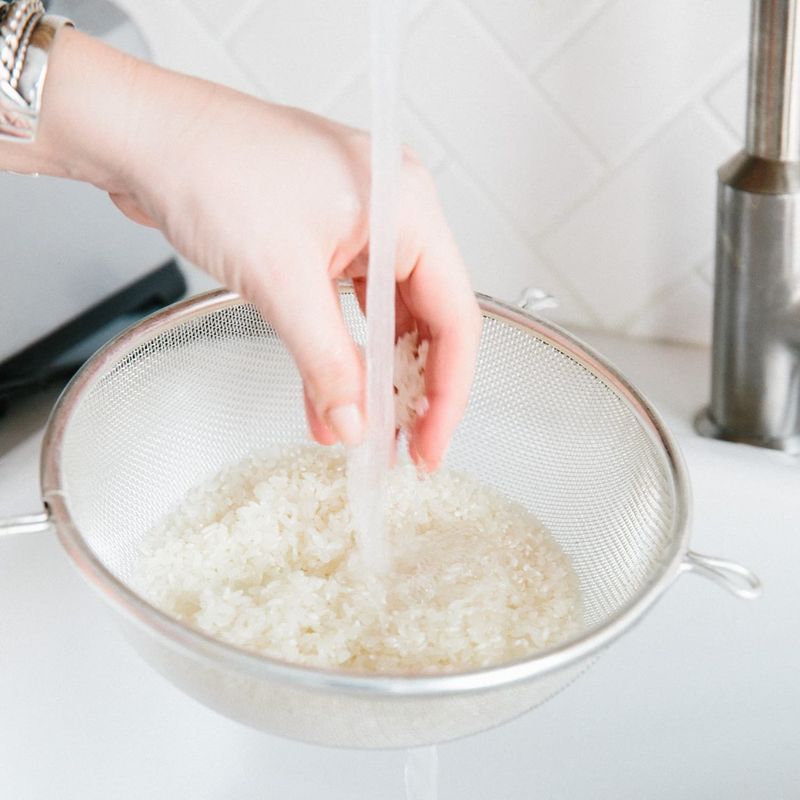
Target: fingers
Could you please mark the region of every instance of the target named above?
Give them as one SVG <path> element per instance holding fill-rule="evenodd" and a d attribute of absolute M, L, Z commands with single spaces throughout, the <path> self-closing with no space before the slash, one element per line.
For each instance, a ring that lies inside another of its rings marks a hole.
<path fill-rule="evenodd" d="M 363 314 L 366 315 L 366 278 L 359 277 L 352 279 L 352 283 L 355 294 L 360 307 Z"/>
<path fill-rule="evenodd" d="M 309 399 L 307 391 L 304 388 L 303 396 L 306 415 L 312 436 L 318 443 L 326 446 L 334 444 L 338 441 L 338 437 L 319 417 Z"/>
<path fill-rule="evenodd" d="M 466 408 L 473 376 L 482 326 L 482 318 L 463 263 L 434 195 L 429 195 L 429 203 L 417 258 L 406 279 L 399 287 L 403 301 L 417 322 L 422 335 L 430 340 L 425 376 L 428 411 L 417 423 L 411 437 L 410 448 L 412 457 L 431 471 L 438 468 L 453 434 Z"/>
<path fill-rule="evenodd" d="M 467 405 L 479 344 L 482 319 L 463 261 L 441 210 L 432 180 L 426 170 L 413 157 L 405 159 L 402 177 L 401 206 L 402 221 L 398 246 L 397 274 L 398 288 L 396 315 L 398 336 L 416 327 L 421 337 L 430 340 L 426 369 L 426 393 L 429 405 L 428 410 L 417 422 L 410 441 L 412 459 L 429 470 L 437 469 Z M 365 285 L 362 259 L 350 266 L 354 286 L 363 310 Z"/>
<path fill-rule="evenodd" d="M 242 291 L 264 311 L 291 353 L 299 369 L 304 385 L 304 397 L 310 429 L 315 439 L 324 445 L 340 441 L 347 446 L 355 446 L 362 441 L 365 431 L 363 407 L 364 370 L 361 358 L 344 322 L 335 285 L 327 276 L 326 263 L 308 256 L 296 259 L 299 263 L 286 266 L 277 280 L 272 274 L 272 283 L 269 287 L 257 281 Z"/>
<path fill-rule="evenodd" d="M 410 450 L 413 459 L 431 471 L 439 467 L 455 430 L 465 411 L 474 370 L 480 321 L 476 323 L 473 311 L 465 311 L 464 315 L 452 319 L 432 334 L 426 367 L 426 394 L 429 406 L 427 411 L 417 422 L 411 437 Z"/>
<path fill-rule="evenodd" d="M 395 334 L 397 338 L 408 332 L 412 331 L 420 327 L 407 307 L 399 292 L 396 294 L 395 313 L 395 317 L 396 329 Z M 354 277 L 352 281 L 353 286 L 361 311 L 366 314 L 366 279 L 362 277 Z M 420 328 L 420 335 L 428 339 L 422 328 Z"/>
<path fill-rule="evenodd" d="M 481 318 L 474 295 L 467 285 L 457 297 L 453 292 L 440 297 L 440 304 L 430 302 L 438 292 L 437 285 L 441 279 L 426 259 L 413 272 L 409 282 L 408 301 L 415 316 L 425 321 L 430 333 L 430 343 L 425 372 L 426 395 L 429 403 L 428 412 L 417 421 L 410 443 L 412 457 L 430 470 L 438 468 L 452 436 L 466 409 L 476 360 L 481 328 Z"/>

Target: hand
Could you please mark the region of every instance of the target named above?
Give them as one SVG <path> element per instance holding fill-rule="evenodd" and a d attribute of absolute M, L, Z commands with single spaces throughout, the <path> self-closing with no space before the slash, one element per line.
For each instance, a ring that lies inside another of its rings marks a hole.
<path fill-rule="evenodd" d="M 71 97 L 62 113 L 74 119 L 76 104 L 86 120 L 102 119 L 101 134 L 68 135 L 72 173 L 105 188 L 122 211 L 136 221 L 159 228 L 182 255 L 255 304 L 274 325 L 295 359 L 303 380 L 310 429 L 318 442 L 356 444 L 363 438 L 364 365 L 343 321 L 334 284 L 338 277 L 352 278 L 362 301 L 368 254 L 369 136 L 301 110 L 270 104 L 217 85 L 171 72 L 128 58 L 70 29 L 58 35 L 43 105 L 52 139 L 63 99 L 77 91 L 67 77 L 77 69 L 80 98 Z M 480 331 L 480 314 L 458 251 L 445 221 L 430 176 L 414 157 L 406 154 L 400 171 L 399 240 L 396 269 L 398 334 L 415 326 L 430 343 L 426 381 L 429 410 L 418 422 L 411 440 L 411 454 L 430 469 L 437 467 L 467 402 Z M 111 109 L 102 102 L 114 96 Z"/>

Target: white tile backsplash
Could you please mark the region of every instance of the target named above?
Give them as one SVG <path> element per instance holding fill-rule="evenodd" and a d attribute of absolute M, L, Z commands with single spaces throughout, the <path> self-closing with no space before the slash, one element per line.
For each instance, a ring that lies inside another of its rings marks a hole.
<path fill-rule="evenodd" d="M 621 328 L 664 287 L 677 279 L 710 250 L 714 218 L 715 187 L 712 166 L 720 162 L 729 154 L 729 144 L 695 107 L 691 107 L 670 123 L 650 146 L 626 163 L 569 215 L 565 221 L 542 240 L 543 251 L 570 280 L 584 299 L 592 304 L 608 327 Z"/>
<path fill-rule="evenodd" d="M 666 289 L 658 299 L 640 311 L 637 317 L 625 331 L 633 336 L 660 339 L 679 339 L 692 342 L 704 342 L 709 340 L 711 334 L 712 316 L 712 288 L 697 273 L 691 272 L 674 284 Z M 675 335 L 676 324 L 682 331 L 679 337 Z"/>
<path fill-rule="evenodd" d="M 714 281 L 715 264 L 714 259 L 714 254 L 710 253 L 708 257 L 701 262 L 697 269 L 698 274 L 707 284 L 709 286 L 713 287 Z"/>
<path fill-rule="evenodd" d="M 217 31 L 223 38 L 231 34 L 238 26 L 244 14 L 253 9 L 260 0 L 225 0 L 224 5 L 206 0 L 184 0 L 187 6 L 213 30 Z"/>
<path fill-rule="evenodd" d="M 739 142 L 743 143 L 745 136 L 745 120 L 748 64 L 744 58 L 730 74 L 711 90 L 708 96 L 708 105 L 730 130 Z"/>
<path fill-rule="evenodd" d="M 562 299 L 556 317 L 566 324 L 594 325 L 641 336 L 705 343 L 709 341 L 711 298 L 715 172 L 741 142 L 744 116 L 749 0 L 412 0 L 405 60 L 405 137 L 436 175 L 442 200 L 478 289 L 513 300 L 524 287 L 537 284 Z M 137 20 L 160 63 L 226 82 L 277 101 L 308 107 L 361 127 L 368 126 L 368 3 L 364 0 L 231 0 L 224 4 L 192 0 L 116 0 Z"/>
<path fill-rule="evenodd" d="M 325 114 L 345 124 L 362 129 L 368 129 L 370 125 L 370 90 L 368 73 L 363 73 L 327 106 L 323 110 Z M 435 171 L 446 158 L 446 150 L 439 139 L 408 105 L 403 104 L 400 122 L 404 142 L 420 157 L 430 171 Z"/>
<path fill-rule="evenodd" d="M 539 77 L 541 83 L 575 125 L 591 138 L 610 161 L 618 162 L 669 118 L 683 102 L 720 70 L 720 66 L 745 51 L 748 32 L 747 17 L 748 0 L 620 0 L 612 4 L 576 39 L 571 41 Z"/>
<path fill-rule="evenodd" d="M 449 221 L 465 256 L 476 290 L 508 302 L 516 302 L 523 288 L 532 287 L 540 288 L 558 299 L 558 307 L 547 313 L 551 319 L 590 326 L 596 325 L 597 321 L 589 309 L 580 302 L 555 271 L 549 269 L 540 258 L 535 255 L 528 244 L 470 177 L 468 173 L 457 165 L 450 163 L 436 175 L 441 200 Z"/>
<path fill-rule="evenodd" d="M 569 36 L 575 32 L 605 4 L 607 0 L 502 0 L 465 0 L 466 4 L 480 17 L 486 28 L 496 34 L 517 61 L 530 72 L 555 53 Z"/>
<path fill-rule="evenodd" d="M 495 43 L 459 3 L 440 0 L 415 29 L 407 46 L 406 93 L 414 107 L 441 135 L 449 149 L 525 232 L 533 236 L 591 185 L 599 173 L 599 164 L 559 116 L 542 99 L 539 92 L 509 60 Z"/>
<path fill-rule="evenodd" d="M 251 17 L 243 21 L 231 40 L 231 54 L 261 85 L 269 99 L 318 111 L 337 89 L 343 89 L 349 75 L 353 77 L 368 60 L 369 5 L 362 0 L 337 0 L 333 2 L 318 0 L 288 0 L 279 2 L 263 2 L 257 5 Z"/>

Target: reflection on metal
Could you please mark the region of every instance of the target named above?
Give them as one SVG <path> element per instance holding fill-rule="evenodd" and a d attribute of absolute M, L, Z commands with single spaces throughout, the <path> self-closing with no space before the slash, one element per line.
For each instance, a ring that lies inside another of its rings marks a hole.
<path fill-rule="evenodd" d="M 799 0 L 754 0 L 751 36 L 746 147 L 719 170 L 711 404 L 698 416 L 697 427 L 701 434 L 800 454 L 800 75 L 800 41 Z"/>

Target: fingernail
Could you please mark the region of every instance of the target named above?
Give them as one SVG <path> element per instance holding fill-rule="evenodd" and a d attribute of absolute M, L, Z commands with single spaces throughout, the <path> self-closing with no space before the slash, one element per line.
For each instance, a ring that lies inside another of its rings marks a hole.
<path fill-rule="evenodd" d="M 355 447 L 362 442 L 364 435 L 364 425 L 361 413 L 355 403 L 334 408 L 328 414 L 328 423 L 343 444 L 348 447 Z"/>

